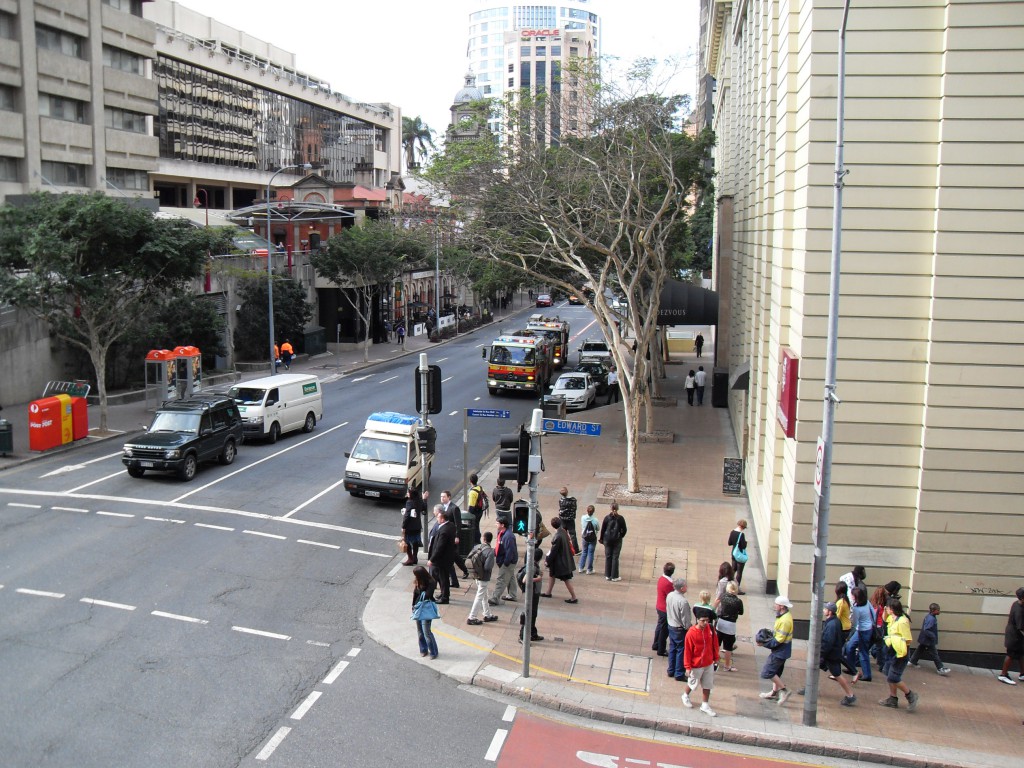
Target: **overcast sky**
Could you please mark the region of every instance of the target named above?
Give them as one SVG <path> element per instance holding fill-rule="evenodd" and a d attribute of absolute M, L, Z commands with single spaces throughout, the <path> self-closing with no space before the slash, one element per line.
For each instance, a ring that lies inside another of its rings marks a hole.
<path fill-rule="evenodd" d="M 179 4 L 204 14 L 296 54 L 298 70 L 330 83 L 332 88 L 362 102 L 389 102 L 401 108 L 403 116 L 419 117 L 442 136 L 450 120 L 449 108 L 467 70 L 466 48 L 469 10 L 474 4 L 467 0 L 380 0 L 365 2 L 342 0 L 179 0 Z M 603 54 L 629 61 L 641 56 L 678 60 L 683 67 L 672 83 L 673 92 L 694 95 L 696 87 L 694 65 L 699 25 L 699 0 L 601 0 L 594 8 L 602 17 L 604 33 Z"/>

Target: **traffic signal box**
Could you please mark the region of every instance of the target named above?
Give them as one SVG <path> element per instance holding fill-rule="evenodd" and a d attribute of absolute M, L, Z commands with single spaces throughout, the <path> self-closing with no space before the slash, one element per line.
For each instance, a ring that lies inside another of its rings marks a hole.
<path fill-rule="evenodd" d="M 502 434 L 500 438 L 499 467 L 499 478 L 508 481 L 514 481 L 518 484 L 517 491 L 529 482 L 529 462 L 531 442 L 530 436 L 521 425 L 518 432 Z"/>
<path fill-rule="evenodd" d="M 529 520 L 529 503 L 524 500 L 518 500 L 513 503 L 512 512 L 513 510 L 513 531 L 515 535 L 526 536 L 528 530 Z"/>

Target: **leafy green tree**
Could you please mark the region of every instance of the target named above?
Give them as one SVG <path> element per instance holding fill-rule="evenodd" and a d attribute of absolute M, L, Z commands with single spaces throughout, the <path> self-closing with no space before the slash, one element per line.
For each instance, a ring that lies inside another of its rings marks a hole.
<path fill-rule="evenodd" d="M 364 334 L 363 344 L 365 361 L 369 359 L 369 337 L 372 326 L 371 314 L 374 295 L 390 287 L 406 265 L 422 261 L 427 253 L 427 242 L 423 231 L 398 227 L 388 220 L 367 220 L 360 226 L 347 228 L 327 241 L 326 248 L 310 255 L 310 262 L 318 274 L 343 289 L 341 293 L 360 319 Z"/>
<path fill-rule="evenodd" d="M 113 344 L 126 336 L 168 294 L 182 290 L 189 280 L 199 275 L 208 254 L 226 249 L 221 232 L 196 227 L 184 220 L 156 219 L 149 211 L 103 195 L 64 195 L 38 194 L 26 206 L 6 206 L 0 210 L 0 298 L 45 318 L 56 338 L 89 354 L 95 375 L 100 407 L 100 430 L 107 430 L 107 357 Z"/>
<path fill-rule="evenodd" d="M 417 148 L 421 158 L 425 158 L 427 154 L 427 148 L 434 149 L 433 137 L 434 131 L 418 116 L 413 118 L 402 116 L 402 145 L 405 151 L 406 167 L 409 172 L 418 167 L 416 160 Z"/>
<path fill-rule="evenodd" d="M 247 360 L 269 359 L 268 295 L 267 276 L 254 274 L 250 277 L 243 277 L 239 282 L 238 290 L 241 306 L 234 341 L 234 348 L 241 358 Z M 306 290 L 296 280 L 275 276 L 273 286 L 275 341 L 290 339 L 294 342 L 303 337 L 304 331 L 314 312 L 313 305 L 306 300 Z"/>

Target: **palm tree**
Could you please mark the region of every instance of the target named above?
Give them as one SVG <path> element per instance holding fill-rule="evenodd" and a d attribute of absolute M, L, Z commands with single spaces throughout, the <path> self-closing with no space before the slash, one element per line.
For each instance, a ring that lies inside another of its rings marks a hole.
<path fill-rule="evenodd" d="M 421 159 L 426 156 L 428 147 L 434 150 L 434 144 L 432 138 L 434 131 L 418 117 L 412 118 L 402 116 L 402 144 L 405 150 L 406 166 L 409 171 L 419 166 L 416 162 L 416 150 L 418 146 Z"/>

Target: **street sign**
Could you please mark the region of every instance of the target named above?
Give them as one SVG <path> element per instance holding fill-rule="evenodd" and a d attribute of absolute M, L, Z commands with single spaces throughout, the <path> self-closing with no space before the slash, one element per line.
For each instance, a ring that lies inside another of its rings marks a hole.
<path fill-rule="evenodd" d="M 510 418 L 510 410 L 490 409 L 476 409 L 470 408 L 466 410 L 469 417 L 498 418 Z"/>
<path fill-rule="evenodd" d="M 547 432 L 564 433 L 591 436 L 600 436 L 601 432 L 601 424 L 597 423 L 549 419 L 544 419 L 542 425 L 542 429 Z"/>
<path fill-rule="evenodd" d="M 823 477 L 824 440 L 819 436 L 817 440 L 816 457 L 816 463 L 814 479 L 814 487 L 817 497 L 821 496 Z"/>

